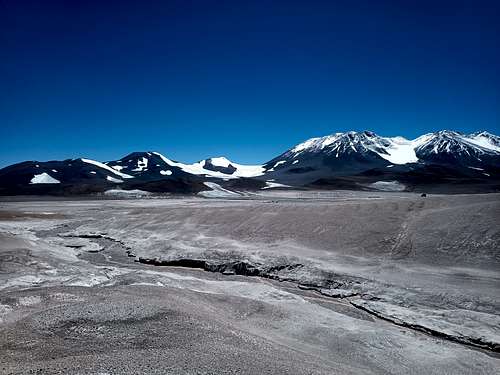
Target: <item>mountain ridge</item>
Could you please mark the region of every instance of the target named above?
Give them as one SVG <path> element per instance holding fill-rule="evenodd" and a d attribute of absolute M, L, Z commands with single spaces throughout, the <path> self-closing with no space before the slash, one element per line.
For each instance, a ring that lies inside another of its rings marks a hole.
<path fill-rule="evenodd" d="M 102 162 L 84 158 L 42 162 L 36 161 L 26 161 L 0 169 L 0 194 L 49 194 L 56 193 L 71 194 L 104 192 L 111 187 L 142 189 L 153 188 L 154 192 L 183 193 L 195 193 L 205 190 L 214 183 L 253 190 L 257 189 L 289 186 L 297 188 L 336 188 L 350 186 L 354 189 L 375 189 L 389 181 L 400 184 L 406 190 L 416 190 L 425 185 L 436 184 L 453 186 L 464 185 L 487 186 L 486 191 L 497 191 L 500 172 L 500 137 L 484 131 L 467 134 L 450 130 L 434 131 L 410 140 L 400 136 L 384 137 L 370 131 L 336 133 L 322 137 L 311 138 L 292 147 L 271 160 L 260 165 L 247 165 L 236 163 L 223 156 L 213 157 L 189 164 L 173 160 L 156 151 L 132 152 L 120 159 Z M 229 183 L 230 180 L 242 180 L 237 183 Z"/>

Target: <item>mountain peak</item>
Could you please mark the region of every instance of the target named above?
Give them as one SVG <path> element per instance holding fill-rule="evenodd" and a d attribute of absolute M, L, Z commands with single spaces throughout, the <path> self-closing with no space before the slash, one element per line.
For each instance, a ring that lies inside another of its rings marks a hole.
<path fill-rule="evenodd" d="M 403 164 L 418 161 L 412 146 L 411 142 L 402 137 L 387 138 L 382 137 L 371 131 L 366 130 L 361 132 L 351 131 L 340 133 L 336 133 L 324 137 L 312 138 L 294 147 L 287 152 L 284 156 L 294 158 L 303 153 L 318 154 L 316 153 L 333 154 L 337 158 L 350 154 L 369 155 L 373 154 L 394 164 Z"/>
<path fill-rule="evenodd" d="M 221 156 L 217 157 L 212 157 L 204 160 L 205 162 L 209 162 L 211 164 L 215 166 L 224 167 L 229 167 L 232 163 L 230 160 L 225 157 Z"/>
<path fill-rule="evenodd" d="M 352 131 L 346 132 L 338 132 L 327 136 L 311 138 L 297 145 L 290 150 L 290 152 L 297 153 L 306 151 L 311 152 L 317 152 L 322 150 L 341 141 L 358 144 L 364 140 L 378 137 L 374 132 L 370 131 L 364 131 L 360 132 Z"/>
<path fill-rule="evenodd" d="M 237 169 L 232 163 L 231 161 L 226 158 L 221 156 L 222 157 L 214 157 L 206 159 L 201 162 L 203 168 L 207 170 L 224 173 L 225 174 L 232 175 Z"/>
<path fill-rule="evenodd" d="M 474 133 L 467 135 L 459 132 L 447 130 L 443 130 L 434 133 L 430 133 L 422 136 L 413 141 L 415 149 L 420 155 L 429 154 L 451 154 L 458 155 L 462 153 L 478 158 L 480 154 L 489 153 L 496 153 L 500 152 L 500 138 L 485 132 Z"/>
<path fill-rule="evenodd" d="M 122 188 L 135 188 L 139 186 L 146 190 L 163 191 L 187 191 L 199 189 L 203 182 L 227 183 L 233 186 L 262 186 L 263 181 L 294 186 L 306 186 L 317 181 L 328 184 L 333 181 L 334 186 L 357 186 L 363 181 L 394 181 L 400 179 L 406 183 L 433 183 L 438 180 L 445 185 L 450 177 L 459 181 L 484 183 L 485 179 L 498 180 L 500 167 L 500 137 L 484 131 L 468 134 L 450 130 L 445 130 L 429 133 L 412 140 L 401 137 L 383 137 L 369 130 L 344 132 L 308 139 L 263 165 L 243 165 L 235 163 L 223 156 L 211 157 L 191 164 L 187 164 L 169 159 L 155 151 L 138 151 L 130 153 L 119 160 L 100 162 L 87 158 L 20 163 L 0 169 L 0 194 L 36 193 L 41 191 L 60 192 L 100 192 L 119 183 Z M 239 178 L 253 178 L 259 181 L 227 182 Z M 347 185 L 335 183 L 337 178 L 351 180 Z"/>
<path fill-rule="evenodd" d="M 441 130 L 434 133 L 435 135 L 440 136 L 453 137 L 462 136 L 462 133 L 456 131 L 448 130 Z"/>

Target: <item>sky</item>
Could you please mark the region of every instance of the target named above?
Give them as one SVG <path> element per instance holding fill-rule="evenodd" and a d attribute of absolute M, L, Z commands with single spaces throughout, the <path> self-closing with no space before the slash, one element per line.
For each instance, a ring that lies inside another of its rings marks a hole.
<path fill-rule="evenodd" d="M 432 131 L 450 129 L 465 132 L 484 130 L 499 134 L 500 1 L 359 0 L 299 1 L 222 0 L 104 1 L 0 0 L 0 167 L 25 160 L 45 160 L 87 157 L 102 161 L 117 159 L 133 151 L 159 151 L 170 158 L 187 162 L 223 155 L 238 163 L 262 163 L 308 138 L 349 130 L 371 130 L 383 136 L 401 135 L 410 138 Z"/>

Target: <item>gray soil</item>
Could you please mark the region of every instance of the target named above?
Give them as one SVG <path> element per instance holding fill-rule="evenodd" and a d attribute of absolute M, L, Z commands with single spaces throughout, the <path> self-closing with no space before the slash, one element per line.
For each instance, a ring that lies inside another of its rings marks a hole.
<path fill-rule="evenodd" d="M 149 373 L 180 374 L 496 374 L 500 365 L 500 194 L 421 197 L 407 193 L 316 192 L 271 191 L 238 199 L 215 199 L 76 200 L 0 201 L 0 374 L 46 373 L 97 374 Z"/>

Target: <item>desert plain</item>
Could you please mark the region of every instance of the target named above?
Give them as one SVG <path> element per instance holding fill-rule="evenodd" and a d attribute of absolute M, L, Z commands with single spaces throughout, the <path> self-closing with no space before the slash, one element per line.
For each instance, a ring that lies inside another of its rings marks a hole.
<path fill-rule="evenodd" d="M 232 198 L 179 197 L 139 199 L 2 198 L 0 202 L 0 370 L 1 374 L 53 373 L 90 374 L 447 374 L 497 374 L 500 367 L 500 194 L 427 195 L 401 192 L 297 191 L 273 191 Z"/>

